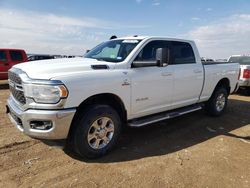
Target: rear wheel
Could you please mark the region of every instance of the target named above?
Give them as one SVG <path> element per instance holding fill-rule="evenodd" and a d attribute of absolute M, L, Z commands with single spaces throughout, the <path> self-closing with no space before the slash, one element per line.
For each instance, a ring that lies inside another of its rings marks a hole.
<path fill-rule="evenodd" d="M 223 87 L 220 87 L 215 90 L 213 94 L 209 100 L 206 104 L 205 108 L 209 115 L 216 116 L 220 116 L 225 111 L 227 104 L 228 98 L 228 94 L 227 90 Z"/>
<path fill-rule="evenodd" d="M 73 142 L 75 151 L 82 157 L 91 158 L 97 158 L 103 156 L 113 148 L 117 142 L 121 131 L 121 121 L 119 116 L 115 110 L 111 107 L 107 105 L 93 105 L 88 108 L 83 114 L 79 116 L 74 125 L 75 129 L 73 135 Z"/>

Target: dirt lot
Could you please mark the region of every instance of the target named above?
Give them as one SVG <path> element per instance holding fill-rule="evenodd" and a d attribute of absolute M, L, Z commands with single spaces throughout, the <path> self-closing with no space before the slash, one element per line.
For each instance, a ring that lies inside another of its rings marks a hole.
<path fill-rule="evenodd" d="M 0 187 L 119 187 L 233 187 L 242 188 L 250 186 L 250 97 L 236 95 L 230 96 L 228 109 L 223 117 L 216 118 L 208 117 L 202 111 L 198 112 L 150 126 L 136 129 L 127 129 L 122 136 L 118 146 L 113 152 L 101 159 L 89 161 L 79 159 L 71 153 L 60 148 L 46 144 L 40 141 L 29 138 L 16 130 L 10 123 L 5 113 L 5 105 L 8 94 L 7 85 L 0 81 Z"/>

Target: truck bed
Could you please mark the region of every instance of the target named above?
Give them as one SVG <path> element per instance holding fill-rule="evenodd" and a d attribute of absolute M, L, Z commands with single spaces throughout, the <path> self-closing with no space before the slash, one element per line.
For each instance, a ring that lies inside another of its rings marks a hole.
<path fill-rule="evenodd" d="M 238 80 L 236 78 L 235 80 L 235 75 L 238 74 L 239 68 L 239 64 L 237 63 L 217 62 L 209 62 L 207 63 L 201 63 L 204 65 L 205 77 L 203 89 L 200 99 L 200 101 L 208 100 L 207 99 L 211 97 L 213 90 L 214 92 L 215 85 L 213 85 L 219 81 L 217 80 L 220 80 L 224 78 L 229 80 L 231 88 L 230 89 L 230 93 L 232 93 L 237 85 Z"/>

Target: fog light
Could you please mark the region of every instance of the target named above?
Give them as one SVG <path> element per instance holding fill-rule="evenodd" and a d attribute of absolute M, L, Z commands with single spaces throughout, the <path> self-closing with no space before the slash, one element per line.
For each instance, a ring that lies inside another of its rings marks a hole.
<path fill-rule="evenodd" d="M 53 124 L 51 121 L 32 121 L 30 122 L 30 126 L 32 129 L 41 130 L 48 130 L 52 128 Z"/>

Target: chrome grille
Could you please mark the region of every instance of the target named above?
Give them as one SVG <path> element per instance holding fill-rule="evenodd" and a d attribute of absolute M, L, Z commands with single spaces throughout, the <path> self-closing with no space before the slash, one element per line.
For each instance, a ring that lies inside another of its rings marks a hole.
<path fill-rule="evenodd" d="M 18 84 L 22 84 L 21 78 L 18 76 L 19 75 L 13 72 L 9 71 L 8 74 L 9 80 L 10 80 L 15 83 Z"/>
<path fill-rule="evenodd" d="M 10 91 L 15 99 L 20 103 L 23 105 L 26 103 L 26 99 L 25 98 L 23 89 L 22 85 L 22 81 L 19 75 L 13 72 L 9 71 L 8 73 L 9 81 L 9 85 Z"/>

